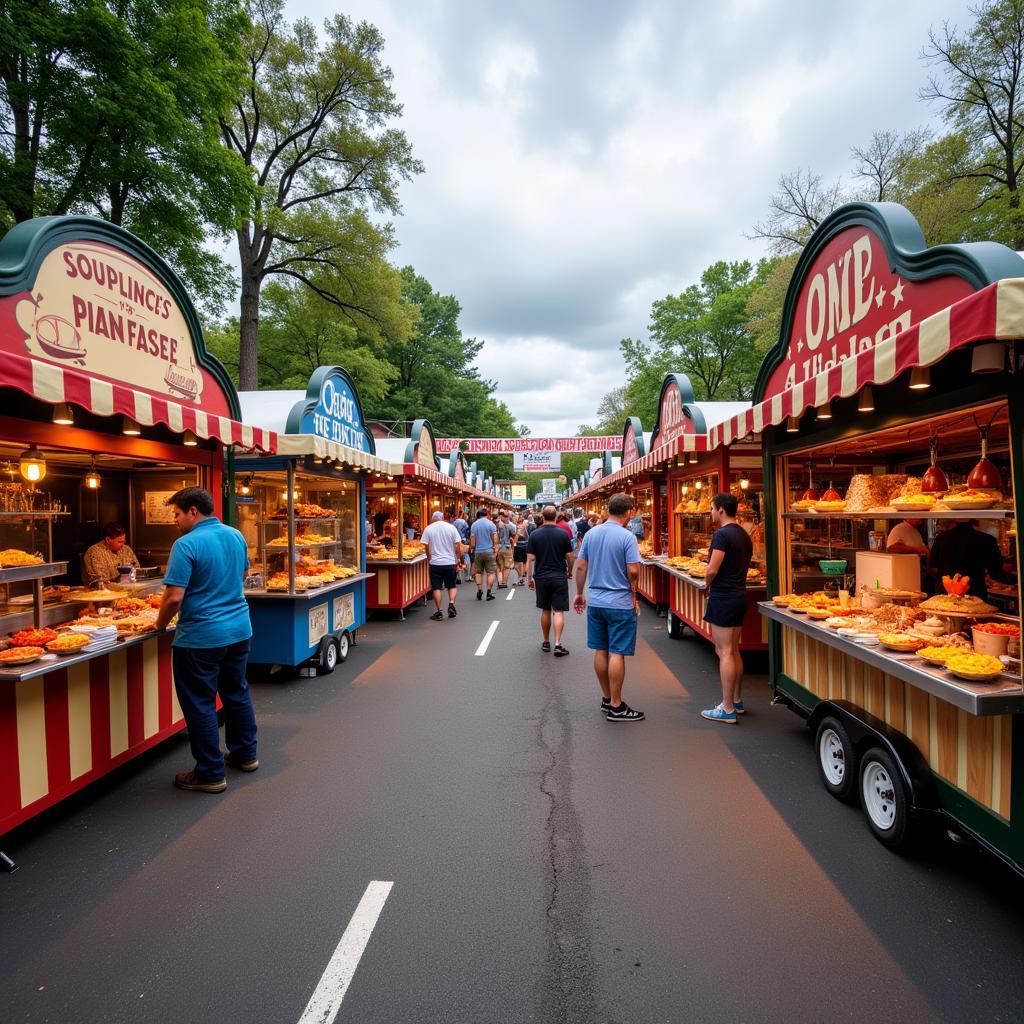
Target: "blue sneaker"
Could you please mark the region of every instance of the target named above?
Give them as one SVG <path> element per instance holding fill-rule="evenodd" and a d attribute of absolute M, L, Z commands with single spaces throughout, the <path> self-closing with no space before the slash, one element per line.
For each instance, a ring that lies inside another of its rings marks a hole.
<path fill-rule="evenodd" d="M 735 711 L 731 712 L 726 712 L 723 706 L 720 704 L 714 708 L 701 711 L 701 716 L 706 719 L 727 724 L 737 724 L 737 716 Z"/>
<path fill-rule="evenodd" d="M 743 701 L 734 701 L 734 710 L 737 715 L 741 715 L 746 713 L 744 703 Z"/>

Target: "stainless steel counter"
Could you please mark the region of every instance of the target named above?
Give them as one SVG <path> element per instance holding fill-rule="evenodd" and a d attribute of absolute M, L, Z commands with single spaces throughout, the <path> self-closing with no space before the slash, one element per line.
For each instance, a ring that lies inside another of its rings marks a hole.
<path fill-rule="evenodd" d="M 414 565 L 426 560 L 428 556 L 424 553 L 411 559 L 387 559 L 367 558 L 367 567 L 376 566 L 391 567 L 407 565 Z"/>
<path fill-rule="evenodd" d="M 932 666 L 913 655 L 890 652 L 881 647 L 865 646 L 840 636 L 832 629 L 768 602 L 761 602 L 758 607 L 761 614 L 882 671 L 976 716 L 1002 715 L 1024 712 L 1024 688 L 1020 679 L 1004 676 L 990 683 L 973 683 L 963 680 L 942 668 Z"/>
<path fill-rule="evenodd" d="M 376 573 L 362 573 L 345 579 L 292 594 L 286 591 L 248 590 L 244 592 L 246 599 L 277 599 L 310 600 L 316 599 L 334 591 L 370 578 Z"/>
<path fill-rule="evenodd" d="M 694 577 L 677 568 L 659 562 L 658 565 L 671 575 L 680 579 L 699 590 L 706 590 L 707 586 L 703 578 Z M 762 581 L 748 582 L 746 588 L 748 592 L 766 591 L 766 582 Z"/>

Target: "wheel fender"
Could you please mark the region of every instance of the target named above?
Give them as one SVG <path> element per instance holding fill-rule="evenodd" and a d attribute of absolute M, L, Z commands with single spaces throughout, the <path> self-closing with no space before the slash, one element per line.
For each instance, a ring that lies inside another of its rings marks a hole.
<path fill-rule="evenodd" d="M 886 750 L 893 758 L 898 767 L 911 798 L 914 811 L 935 811 L 941 808 L 934 777 L 925 758 L 909 738 L 882 720 L 845 700 L 822 700 L 814 708 L 808 720 L 808 727 L 815 733 L 819 723 L 825 716 L 834 715 L 844 724 L 859 755 L 867 748 L 876 744 Z"/>

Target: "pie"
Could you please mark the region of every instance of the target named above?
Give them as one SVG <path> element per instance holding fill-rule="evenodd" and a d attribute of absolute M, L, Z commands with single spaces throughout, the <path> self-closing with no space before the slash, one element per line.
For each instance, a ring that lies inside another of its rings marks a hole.
<path fill-rule="evenodd" d="M 886 647 L 897 651 L 914 652 L 927 645 L 927 640 L 904 633 L 881 633 L 878 637 L 881 644 Z"/>
<path fill-rule="evenodd" d="M 72 653 L 86 646 L 91 642 L 91 638 L 86 634 L 67 632 L 46 644 L 47 650 L 57 653 Z"/>
<path fill-rule="evenodd" d="M 843 511 L 846 507 L 846 500 L 820 500 L 813 503 L 813 509 L 818 512 L 826 512 Z"/>
<path fill-rule="evenodd" d="M 0 568 L 5 568 L 24 567 L 43 564 L 43 559 L 36 555 L 25 552 L 19 549 L 4 549 L 0 551 Z"/>
<path fill-rule="evenodd" d="M 1002 494 L 996 491 L 977 489 L 968 489 L 954 494 L 947 493 L 943 499 L 943 503 L 951 509 L 978 510 L 989 508 L 1002 500 Z"/>
<path fill-rule="evenodd" d="M 10 641 L 14 647 L 30 647 L 41 646 L 55 639 L 58 635 L 55 630 L 47 628 L 29 629 L 18 631 L 11 636 Z"/>
<path fill-rule="evenodd" d="M 958 675 L 967 678 L 988 678 L 1002 673 L 1004 667 L 1001 661 L 994 656 L 974 653 L 958 653 L 946 660 L 946 667 Z"/>
<path fill-rule="evenodd" d="M 0 652 L 0 664 L 12 665 L 29 663 L 38 659 L 43 653 L 43 648 L 38 646 L 16 646 Z"/>
<path fill-rule="evenodd" d="M 934 596 L 921 603 L 919 607 L 926 611 L 932 611 L 942 614 L 951 614 L 969 616 L 989 615 L 998 612 L 997 608 L 972 595 L 960 595 L 946 594 Z"/>

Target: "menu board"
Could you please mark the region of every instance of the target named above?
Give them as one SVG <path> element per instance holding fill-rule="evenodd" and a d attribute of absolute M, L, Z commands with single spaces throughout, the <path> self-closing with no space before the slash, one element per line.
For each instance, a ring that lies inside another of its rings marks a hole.
<path fill-rule="evenodd" d="M 167 500 L 172 497 L 175 491 L 147 491 L 144 495 L 145 521 L 146 525 L 173 525 L 175 521 L 175 512 L 174 507 L 166 504 Z"/>

